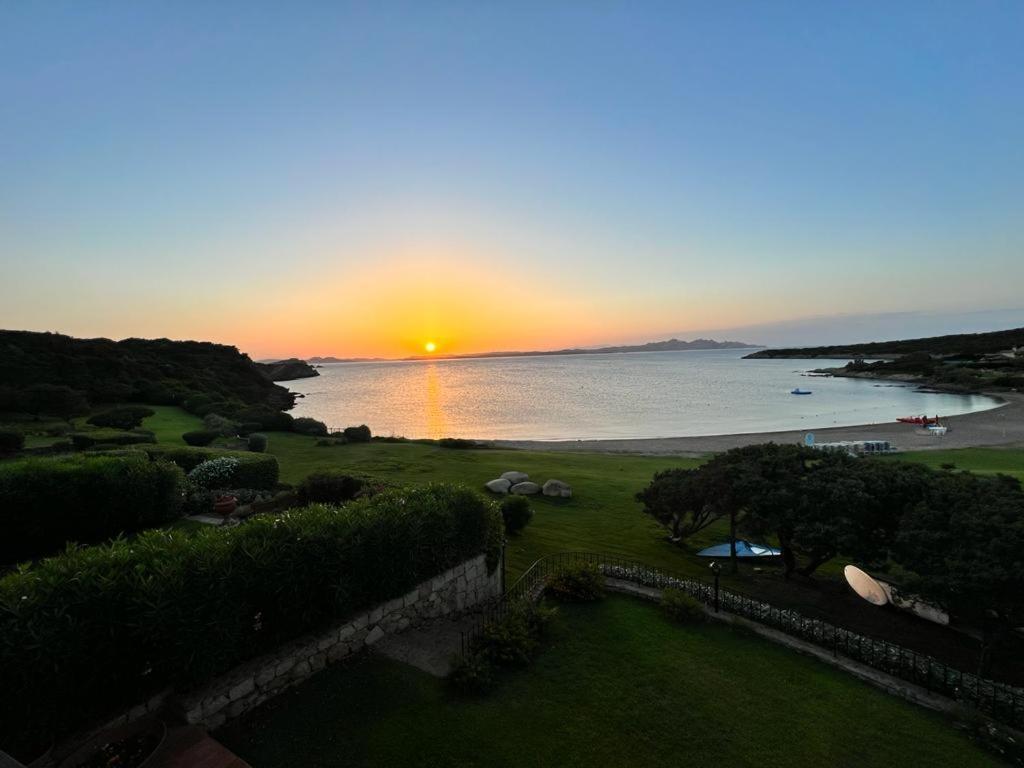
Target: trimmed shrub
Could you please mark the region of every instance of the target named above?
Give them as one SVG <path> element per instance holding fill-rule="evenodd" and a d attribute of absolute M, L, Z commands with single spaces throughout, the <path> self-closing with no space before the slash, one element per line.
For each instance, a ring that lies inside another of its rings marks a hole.
<path fill-rule="evenodd" d="M 106 427 L 124 430 L 130 430 L 140 427 L 144 419 L 155 414 L 152 409 L 142 406 L 125 406 L 108 410 L 90 417 L 87 423 L 101 427 Z"/>
<path fill-rule="evenodd" d="M 15 453 L 23 448 L 25 440 L 24 434 L 19 431 L 9 430 L 4 430 L 0 432 L 0 454 L 11 453 Z"/>
<path fill-rule="evenodd" d="M 152 460 L 165 459 L 175 464 L 188 473 L 204 462 L 217 457 L 232 457 L 238 460 L 238 464 L 227 488 L 248 488 L 269 490 L 278 486 L 279 468 L 276 457 L 268 454 L 257 454 L 245 451 L 230 451 L 198 447 L 179 447 L 162 445 L 148 446 L 140 447 Z"/>
<path fill-rule="evenodd" d="M 165 462 L 149 463 L 144 454 L 134 451 L 122 456 L 81 455 L 57 458 L 35 457 L 0 465 L 0 563 L 9 564 L 51 553 L 60 549 L 67 542 L 94 543 L 119 534 L 159 525 L 179 516 L 183 475 L 178 468 Z"/>
<path fill-rule="evenodd" d="M 324 471 L 310 474 L 298 485 L 297 490 L 300 502 L 304 504 L 315 503 L 323 503 L 340 504 L 354 499 L 362 490 L 364 483 L 362 479 L 337 472 Z"/>
<path fill-rule="evenodd" d="M 205 430 L 212 431 L 219 436 L 231 437 L 236 435 L 238 431 L 238 423 L 216 413 L 208 413 L 203 418 L 204 426 Z"/>
<path fill-rule="evenodd" d="M 267 408 L 252 407 L 235 410 L 230 415 L 238 421 L 252 425 L 258 425 L 255 429 L 269 431 L 291 431 L 294 419 L 290 414 L 280 411 L 275 411 Z"/>
<path fill-rule="evenodd" d="M 522 530 L 530 521 L 534 513 L 527 498 L 519 495 L 510 495 L 503 499 L 500 506 L 500 510 L 503 518 L 506 533 L 515 534 Z"/>
<path fill-rule="evenodd" d="M 243 437 L 247 437 L 256 432 L 258 432 L 262 429 L 262 425 L 257 422 L 243 422 L 238 425 L 237 434 Z"/>
<path fill-rule="evenodd" d="M 209 489 L 226 489 L 232 487 L 232 481 L 235 477 L 240 463 L 239 459 L 231 456 L 224 456 L 211 459 L 200 464 L 188 473 L 189 481 L 200 488 Z"/>
<path fill-rule="evenodd" d="M 667 588 L 662 591 L 660 606 L 664 613 L 676 621 L 683 623 L 701 623 L 707 620 L 707 615 L 701 602 L 680 589 L 672 588 Z"/>
<path fill-rule="evenodd" d="M 194 430 L 182 434 L 182 438 L 184 442 L 191 446 L 208 446 L 221 435 L 217 430 Z"/>
<path fill-rule="evenodd" d="M 292 429 L 295 433 L 313 436 L 323 437 L 327 436 L 328 432 L 326 424 L 313 418 L 305 417 L 294 418 L 292 425 Z"/>
<path fill-rule="evenodd" d="M 347 444 L 347 441 L 343 437 L 339 439 L 332 437 L 318 439 L 315 445 L 318 447 L 333 447 Z"/>
<path fill-rule="evenodd" d="M 346 427 L 343 431 L 343 435 L 348 442 L 370 442 L 372 436 L 369 426 L 363 425 Z"/>
<path fill-rule="evenodd" d="M 247 447 L 250 452 L 262 453 L 266 451 L 268 446 L 268 439 L 266 435 L 261 433 L 254 433 L 247 436 Z"/>
<path fill-rule="evenodd" d="M 545 587 L 545 593 L 557 599 L 568 602 L 589 602 L 601 599 L 604 595 L 604 577 L 595 565 L 581 564 L 567 567 L 548 576 Z"/>
<path fill-rule="evenodd" d="M 115 446 L 156 443 L 155 435 L 151 432 L 141 430 L 135 431 L 125 431 L 108 428 L 100 428 L 89 431 L 77 432 L 68 434 L 73 446 L 77 450 L 83 450 L 97 446 Z"/>
<path fill-rule="evenodd" d="M 0 579 L 0 677 L 4 682 L 4 696 L 0 698 L 0 744 L 17 754 L 137 702 L 164 688 L 187 688 L 303 635 L 332 626 L 359 611 L 406 594 L 413 586 L 483 552 L 494 570 L 500 551 L 501 523 L 495 507 L 470 490 L 441 485 L 388 492 L 344 507 L 314 506 L 275 515 L 256 516 L 238 527 L 148 531 L 133 539 L 68 552 Z"/>

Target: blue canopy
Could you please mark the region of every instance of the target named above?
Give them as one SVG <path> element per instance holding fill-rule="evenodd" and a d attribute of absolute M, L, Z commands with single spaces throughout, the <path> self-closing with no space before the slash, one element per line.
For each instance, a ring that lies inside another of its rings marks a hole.
<path fill-rule="evenodd" d="M 776 557 L 781 555 L 781 550 L 763 545 L 751 543 L 743 540 L 736 540 L 736 556 L 741 558 L 762 557 Z M 726 558 L 730 557 L 730 542 L 712 546 L 698 552 L 697 556 Z"/>

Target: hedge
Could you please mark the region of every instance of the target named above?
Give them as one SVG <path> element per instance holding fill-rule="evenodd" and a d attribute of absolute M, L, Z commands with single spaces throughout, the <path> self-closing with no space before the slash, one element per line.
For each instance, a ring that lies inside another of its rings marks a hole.
<path fill-rule="evenodd" d="M 68 551 L 0 579 L 0 677 L 5 683 L 0 703 L 0 743 L 20 757 L 71 730 L 108 717 L 168 687 L 181 691 L 305 634 L 332 626 L 357 612 L 407 593 L 413 586 L 483 552 L 491 570 L 498 566 L 502 520 L 492 504 L 465 488 L 437 485 L 411 490 L 394 490 L 341 507 L 313 506 L 276 515 L 257 516 L 234 528 L 207 528 L 191 533 L 165 529 L 148 531 L 129 541 Z"/>
<path fill-rule="evenodd" d="M 153 410 L 144 406 L 124 406 L 105 411 L 94 415 L 87 420 L 89 424 L 101 427 L 110 427 L 124 430 L 128 430 L 140 427 L 144 419 L 155 414 Z"/>
<path fill-rule="evenodd" d="M 0 564 L 10 564 L 52 553 L 62 548 L 66 542 L 94 543 L 120 534 L 158 525 L 176 518 L 180 511 L 183 474 L 178 468 L 164 462 L 148 462 L 142 454 L 133 453 L 126 456 L 102 456 L 84 455 L 56 458 L 33 457 L 0 465 Z"/>
<path fill-rule="evenodd" d="M 151 432 L 141 430 L 135 431 L 126 431 L 110 428 L 99 428 L 94 430 L 70 433 L 68 436 L 76 450 L 83 450 L 99 445 L 128 445 L 150 443 L 156 443 L 155 435 Z"/>
<path fill-rule="evenodd" d="M 185 443 L 191 446 L 207 446 L 219 437 L 220 433 L 215 430 L 204 429 L 202 430 L 194 430 L 183 433 L 182 438 Z"/>
<path fill-rule="evenodd" d="M 277 486 L 279 475 L 279 468 L 277 460 L 273 455 L 242 451 L 230 451 L 197 447 L 179 447 L 163 445 L 147 445 L 140 448 L 153 460 L 164 459 L 178 466 L 187 473 L 203 462 L 215 458 L 230 456 L 239 460 L 233 477 L 228 481 L 231 488 L 273 489 Z"/>
<path fill-rule="evenodd" d="M 15 453 L 23 448 L 25 440 L 24 434 L 19 431 L 9 430 L 0 430 L 0 454 L 9 453 Z"/>

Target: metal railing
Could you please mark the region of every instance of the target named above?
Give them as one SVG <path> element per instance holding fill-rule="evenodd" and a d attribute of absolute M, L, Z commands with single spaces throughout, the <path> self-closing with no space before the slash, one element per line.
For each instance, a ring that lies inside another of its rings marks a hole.
<path fill-rule="evenodd" d="M 725 589 L 718 589 L 718 600 L 722 610 L 757 622 L 871 667 L 982 712 L 999 721 L 1018 728 L 1024 727 L 1024 689 L 987 679 L 952 667 L 933 657 L 890 642 L 858 633 L 823 620 L 806 617 L 796 610 L 783 608 Z M 486 626 L 501 620 L 520 603 L 539 599 L 549 576 L 562 570 L 583 565 L 595 566 L 607 577 L 657 589 L 676 588 L 710 606 L 715 604 L 715 585 L 690 578 L 684 578 L 627 558 L 591 552 L 562 552 L 539 558 L 507 589 L 501 598 L 480 608 L 474 615 L 472 625 L 462 633 L 462 655 L 472 652 Z"/>

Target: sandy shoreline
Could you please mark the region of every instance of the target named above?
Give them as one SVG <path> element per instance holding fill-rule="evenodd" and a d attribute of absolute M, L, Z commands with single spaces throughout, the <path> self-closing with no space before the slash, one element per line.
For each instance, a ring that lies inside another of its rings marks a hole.
<path fill-rule="evenodd" d="M 874 439 L 889 440 L 898 450 L 923 450 L 1024 444 L 1024 393 L 985 393 L 1004 402 L 1001 406 L 989 410 L 943 418 L 943 423 L 949 430 L 945 436 L 937 437 L 913 426 L 895 422 L 817 429 L 812 429 L 817 442 Z M 783 443 L 801 443 L 808 429 L 759 433 L 685 437 L 551 441 L 523 440 L 499 440 L 490 442 L 497 447 L 535 450 L 641 454 L 650 455 L 699 455 L 747 445 L 770 442 Z"/>

